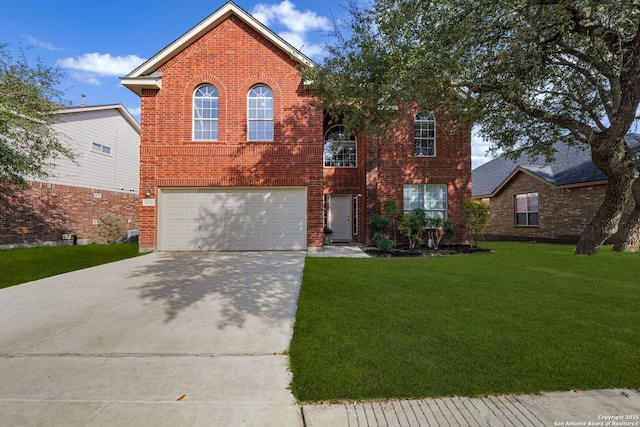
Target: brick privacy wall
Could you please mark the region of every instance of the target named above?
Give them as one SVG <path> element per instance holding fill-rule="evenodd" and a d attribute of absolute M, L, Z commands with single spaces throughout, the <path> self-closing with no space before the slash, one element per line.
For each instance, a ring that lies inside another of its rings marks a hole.
<path fill-rule="evenodd" d="M 402 212 L 404 208 L 403 184 L 446 184 L 448 191 L 448 220 L 454 223 L 456 228 L 456 235 L 452 242 L 467 243 L 469 239 L 467 230 L 464 225 L 466 218 L 461 208 L 462 202 L 471 197 L 471 131 L 469 125 L 461 125 L 455 131 L 445 131 L 443 124 L 451 119 L 444 113 L 435 113 L 436 121 L 436 157 L 415 157 L 414 152 L 414 130 L 413 117 L 417 111 L 411 111 L 403 125 L 399 126 L 393 137 L 386 140 L 370 138 L 367 148 L 366 177 L 367 187 L 367 218 L 374 213 L 381 214 L 383 203 L 388 200 L 397 200 Z M 370 234 L 367 229 L 367 239 Z"/>
<path fill-rule="evenodd" d="M 567 188 L 556 188 L 552 185 L 523 172 L 519 172 L 490 202 L 491 209 L 489 226 L 485 230 L 485 238 L 493 240 L 533 240 L 546 241 L 577 242 L 585 228 L 594 217 L 604 198 L 606 184 L 593 185 Z M 514 203 L 515 194 L 538 193 L 539 201 L 539 226 L 515 226 L 515 212 Z M 620 223 L 622 225 L 633 206 L 630 202 Z"/>
<path fill-rule="evenodd" d="M 59 242 L 63 233 L 75 234 L 79 239 L 89 239 L 97 227 L 92 222 L 106 212 L 119 216 L 126 222 L 130 219 L 129 230 L 138 230 L 138 195 L 85 188 L 34 182 L 28 182 L 28 187 L 24 189 L 6 185 L 0 185 L 0 245 L 25 244 L 34 244 L 48 242 Z M 96 193 L 101 195 L 101 199 L 94 197 Z"/>
<path fill-rule="evenodd" d="M 306 186 L 308 199 L 307 245 L 322 246 L 322 169 L 323 153 L 322 114 L 310 107 L 311 97 L 304 87 L 295 61 L 233 15 L 157 70 L 163 73 L 161 90 L 143 90 L 141 102 L 141 195 L 150 189 L 152 197 L 157 199 L 158 187 L 240 187 L 263 186 Z M 247 142 L 247 93 L 255 84 L 266 84 L 274 91 L 275 137 L 273 142 Z M 219 93 L 219 136 L 216 142 L 192 142 L 192 98 L 195 88 L 206 83 L 214 85 Z M 151 250 L 157 248 L 158 205 L 154 206 L 140 206 L 140 250 Z"/>

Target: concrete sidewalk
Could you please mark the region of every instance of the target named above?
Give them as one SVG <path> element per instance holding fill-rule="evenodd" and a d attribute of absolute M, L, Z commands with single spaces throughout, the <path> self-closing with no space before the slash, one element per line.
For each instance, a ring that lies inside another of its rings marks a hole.
<path fill-rule="evenodd" d="M 303 405 L 303 414 L 306 427 L 348 426 L 369 427 L 395 426 L 412 427 L 457 426 L 480 427 L 519 426 L 530 427 L 563 426 L 640 426 L 640 392 L 636 390 L 593 390 L 580 392 L 559 392 L 524 395 L 491 396 L 483 398 L 454 397 L 435 399 L 377 401 L 373 402 L 313 405 Z"/>

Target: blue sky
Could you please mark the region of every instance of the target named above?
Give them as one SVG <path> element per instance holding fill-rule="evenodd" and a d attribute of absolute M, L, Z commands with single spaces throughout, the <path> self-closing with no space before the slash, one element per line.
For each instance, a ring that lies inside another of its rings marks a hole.
<path fill-rule="evenodd" d="M 140 101 L 138 97 L 120 84 L 119 77 L 124 76 L 179 37 L 223 5 L 227 0 L 156 0 L 151 2 L 114 0 L 107 2 L 88 2 L 84 0 L 67 0 L 60 2 L 37 0 L 15 0 L 3 5 L 0 17 L 0 43 L 8 43 L 10 50 L 16 53 L 19 47 L 28 48 L 29 57 L 39 56 L 46 65 L 59 67 L 67 76 L 60 88 L 64 93 L 64 98 L 69 105 L 80 105 L 84 93 L 86 104 L 122 104 L 139 120 Z M 234 0 L 237 4 L 316 62 L 322 62 L 324 45 L 332 40 L 331 34 L 334 24 L 346 16 L 347 0 Z M 473 150 L 474 167 L 491 160 L 485 156 L 486 144 L 474 137 Z"/>

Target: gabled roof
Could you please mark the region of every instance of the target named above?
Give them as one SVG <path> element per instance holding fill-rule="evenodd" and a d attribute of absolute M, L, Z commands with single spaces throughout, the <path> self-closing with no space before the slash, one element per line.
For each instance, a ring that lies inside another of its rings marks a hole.
<path fill-rule="evenodd" d="M 125 107 L 121 104 L 101 104 L 103 105 L 71 106 L 65 107 L 57 112 L 60 114 L 69 114 L 92 111 L 111 110 L 115 110 L 120 113 L 123 117 L 135 131 L 139 134 L 140 132 L 140 125 L 137 121 Z"/>
<path fill-rule="evenodd" d="M 140 96 L 143 88 L 161 89 L 162 73 L 156 72 L 159 68 L 207 33 L 219 25 L 233 14 L 295 60 L 304 65 L 314 65 L 313 61 L 299 51 L 233 2 L 229 1 L 224 5 L 140 66 L 121 79 L 122 84 Z"/>
<path fill-rule="evenodd" d="M 515 161 L 501 156 L 482 165 L 472 171 L 472 197 L 492 197 L 496 194 L 516 175 L 521 172 L 529 174 L 550 184 L 557 187 L 573 186 L 606 182 L 607 178 L 592 162 L 590 150 L 558 143 L 553 146 L 557 151 L 553 162 L 547 163 L 543 156 L 535 157 L 524 155 Z M 635 152 L 640 151 L 640 134 L 626 134 L 625 139 L 630 148 Z"/>

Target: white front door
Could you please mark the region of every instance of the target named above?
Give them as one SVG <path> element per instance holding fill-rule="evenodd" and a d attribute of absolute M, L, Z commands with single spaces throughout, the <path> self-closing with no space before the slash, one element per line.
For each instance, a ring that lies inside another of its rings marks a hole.
<path fill-rule="evenodd" d="M 330 227 L 334 232 L 332 236 L 332 240 L 338 242 L 350 242 L 352 235 L 352 224 L 351 220 L 352 210 L 352 199 L 350 195 L 332 195 L 330 199 L 330 210 L 329 215 L 330 223 Z"/>

